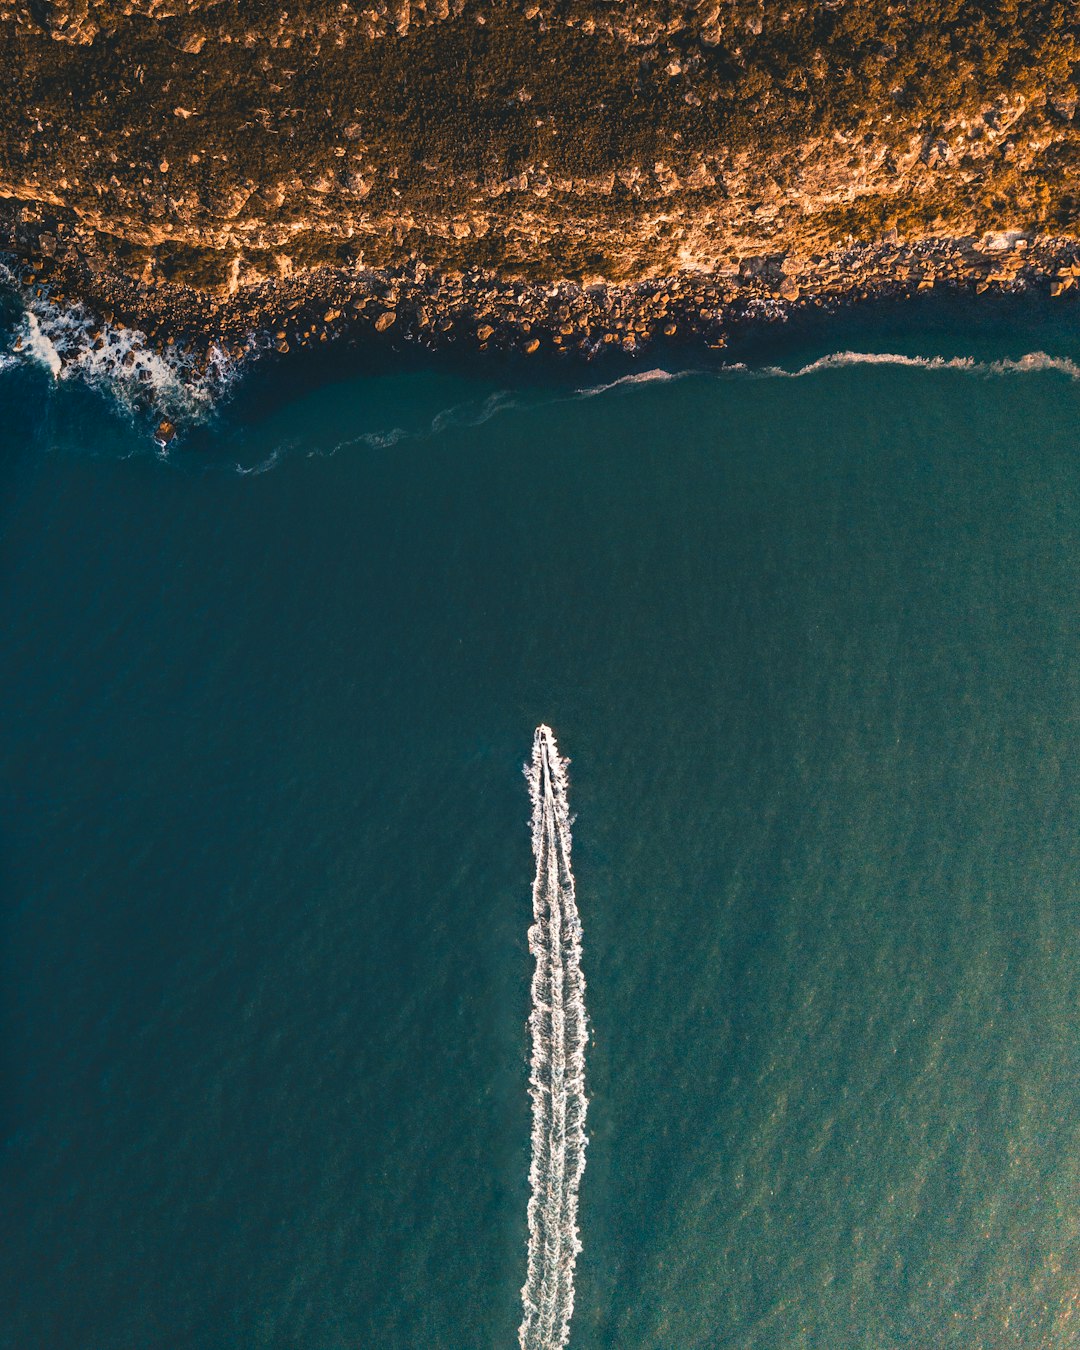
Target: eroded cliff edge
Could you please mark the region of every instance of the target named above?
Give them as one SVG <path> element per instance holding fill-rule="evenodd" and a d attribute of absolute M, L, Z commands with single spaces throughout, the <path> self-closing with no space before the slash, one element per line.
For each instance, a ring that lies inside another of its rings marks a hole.
<path fill-rule="evenodd" d="M 255 317 L 295 340 L 302 297 L 313 294 L 330 315 L 392 326 L 404 291 L 409 322 L 436 337 L 468 310 L 478 334 L 543 323 L 558 344 L 627 340 L 698 326 L 716 334 L 725 307 L 950 281 L 996 287 L 1057 268 L 1056 290 L 1073 284 L 1070 251 L 1080 220 L 1080 143 L 1075 120 L 1080 40 L 1076 5 L 1058 0 L 910 0 L 791 0 L 299 0 L 0 0 L 0 52 L 6 96 L 0 115 L 1 243 L 18 254 L 24 279 L 61 285 L 69 295 L 236 334 Z M 558 295 L 541 317 L 534 301 L 560 282 L 605 293 L 593 317 Z M 614 295 L 623 323 L 602 331 Z"/>

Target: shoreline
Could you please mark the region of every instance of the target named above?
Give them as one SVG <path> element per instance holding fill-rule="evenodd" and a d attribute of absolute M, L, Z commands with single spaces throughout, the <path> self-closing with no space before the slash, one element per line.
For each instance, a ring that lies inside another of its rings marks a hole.
<path fill-rule="evenodd" d="M 226 293 L 136 279 L 93 258 L 77 235 L 60 221 L 7 212 L 0 247 L 11 260 L 11 276 L 23 298 L 67 309 L 82 306 L 86 341 L 101 348 L 106 326 L 139 336 L 143 350 L 167 361 L 176 356 L 180 382 L 194 387 L 223 355 L 234 363 L 342 344 L 393 353 L 408 343 L 415 351 L 545 358 L 584 364 L 603 354 L 632 358 L 663 348 L 725 350 L 732 342 L 780 323 L 928 293 L 939 295 L 1080 294 L 1080 240 L 1006 234 L 865 244 L 805 259 L 779 254 L 740 259 L 739 269 L 721 273 L 688 272 L 629 285 L 565 281 L 542 285 L 506 279 L 478 270 L 434 274 L 418 260 L 400 269 L 322 268 Z"/>

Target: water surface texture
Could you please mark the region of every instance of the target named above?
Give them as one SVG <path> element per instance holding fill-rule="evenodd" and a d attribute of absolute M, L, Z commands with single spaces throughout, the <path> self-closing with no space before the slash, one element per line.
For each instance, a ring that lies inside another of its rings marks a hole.
<path fill-rule="evenodd" d="M 515 1346 L 522 1309 L 530 1162 L 531 855 L 523 764 L 542 721 L 569 755 L 577 889 L 589 986 L 588 1163 L 581 1185 L 572 1347 L 625 1350 L 1067 1350 L 1080 1326 L 1080 1074 L 1078 1070 L 1080 387 L 1066 362 L 1080 354 L 1065 314 L 951 327 L 928 310 L 919 328 L 856 327 L 766 353 L 751 371 L 639 378 L 410 369 L 254 377 L 219 416 L 165 457 L 99 393 L 14 360 L 0 374 L 0 701 L 4 1243 L 0 1247 L 0 1345 L 6 1350 L 401 1350 Z M 945 358 L 936 365 L 827 360 L 843 350 Z"/>

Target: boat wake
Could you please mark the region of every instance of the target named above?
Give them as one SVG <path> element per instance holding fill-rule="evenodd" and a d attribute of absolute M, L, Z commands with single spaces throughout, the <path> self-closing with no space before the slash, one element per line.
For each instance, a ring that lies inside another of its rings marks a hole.
<path fill-rule="evenodd" d="M 527 1278 L 522 1290 L 524 1314 L 519 1331 L 520 1350 L 553 1350 L 567 1345 L 574 1302 L 574 1268 L 580 1245 L 577 1224 L 578 1191 L 585 1164 L 585 1048 L 588 1036 L 581 962 L 581 930 L 571 866 L 571 821 L 567 798 L 566 760 L 560 757 L 552 730 L 542 724 L 535 733 L 531 763 L 525 767 L 532 804 L 532 844 L 537 867 L 532 891 L 534 920 L 528 939 L 536 963 L 532 983 L 530 1095 L 532 1099 L 531 1197 L 528 1206 Z"/>

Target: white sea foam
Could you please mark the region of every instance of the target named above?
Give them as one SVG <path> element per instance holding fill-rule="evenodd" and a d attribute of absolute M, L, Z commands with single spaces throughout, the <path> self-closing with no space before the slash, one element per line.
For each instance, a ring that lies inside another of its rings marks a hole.
<path fill-rule="evenodd" d="M 567 1344 L 574 1303 L 574 1269 L 581 1248 L 577 1226 L 578 1190 L 585 1164 L 586 1135 L 585 1050 L 588 1036 L 581 962 L 581 928 L 571 867 L 571 823 L 567 794 L 566 760 L 560 757 L 553 733 L 544 724 L 535 731 L 531 763 L 525 767 L 532 806 L 532 845 L 537 867 L 532 892 L 534 921 L 529 931 L 529 945 L 536 962 L 532 983 L 530 1096 L 532 1100 L 531 1195 L 528 1206 L 527 1278 L 522 1290 L 524 1315 L 519 1331 L 520 1350 L 559 1350 Z"/>
<path fill-rule="evenodd" d="M 755 379 L 781 378 L 794 379 L 852 366 L 897 366 L 933 371 L 958 371 L 989 376 L 1051 371 L 1065 375 L 1072 379 L 1080 379 L 1080 363 L 1066 357 L 1055 357 L 1043 352 L 1034 352 L 1015 358 L 981 361 L 971 356 L 914 356 L 898 353 L 861 352 L 846 350 L 828 354 L 792 370 L 777 365 L 751 366 L 741 362 L 726 364 L 710 372 L 717 378 L 739 376 Z M 710 373 L 699 368 L 673 372 L 658 368 L 623 376 L 611 382 L 581 388 L 574 393 L 576 398 L 590 398 L 621 387 L 672 381 L 677 379 Z"/>
<path fill-rule="evenodd" d="M 570 402 L 592 398 L 618 389 L 666 383 L 692 377 L 767 379 L 772 378 L 794 379 L 855 365 L 900 366 L 935 371 L 951 370 L 993 376 L 1052 370 L 1073 378 L 1080 378 L 1080 363 L 1034 351 L 1019 358 L 981 362 L 972 357 L 910 356 L 902 354 L 842 351 L 828 354 L 793 370 L 773 365 L 753 367 L 736 361 L 713 369 L 693 368 L 673 371 L 655 367 L 619 377 L 611 381 L 537 399 L 520 399 L 507 390 L 497 391 L 480 401 L 456 404 L 437 412 L 426 427 L 409 430 L 401 427 L 367 432 L 342 440 L 325 453 L 332 454 L 361 445 L 377 449 L 393 447 L 401 442 L 423 442 L 449 429 L 478 427 L 497 415 L 520 409 L 532 412 Z"/>
<path fill-rule="evenodd" d="M 626 375 L 609 382 L 594 386 L 585 386 L 576 391 L 577 395 L 582 398 L 593 397 L 621 387 L 657 383 L 666 383 L 702 373 L 696 370 L 671 371 L 661 368 L 651 368 L 647 370 Z"/>
<path fill-rule="evenodd" d="M 51 337 L 42 329 L 38 316 L 30 311 L 26 316 L 24 333 L 20 349 L 32 360 L 45 367 L 54 379 L 58 379 L 63 368 L 63 362 L 59 352 Z"/>
<path fill-rule="evenodd" d="M 856 365 L 913 367 L 931 370 L 949 369 L 970 370 L 975 369 L 977 363 L 970 357 L 947 358 L 938 356 L 931 357 L 911 356 L 893 353 L 869 353 L 849 351 L 843 351 L 829 354 L 792 371 L 773 366 L 764 367 L 759 373 L 765 376 L 788 378 L 799 378 L 827 370 Z"/>
<path fill-rule="evenodd" d="M 192 422 L 205 416 L 225 391 L 236 373 L 235 363 L 219 348 L 213 348 L 205 368 L 198 367 L 192 355 L 177 347 L 166 347 L 162 354 L 153 349 L 144 331 L 98 321 L 80 304 L 60 308 L 45 296 L 19 294 L 25 310 L 14 332 L 7 359 L 33 363 L 46 369 L 57 382 L 77 378 L 111 396 L 126 412 L 149 409 L 161 415 Z M 10 271 L 0 265 L 0 281 L 14 281 Z"/>
<path fill-rule="evenodd" d="M 762 378 L 799 378 L 829 370 L 858 365 L 907 367 L 936 371 L 942 370 L 959 371 L 987 375 L 1006 375 L 1055 370 L 1072 378 L 1080 378 L 1080 366 L 1068 358 L 1054 357 L 1042 352 L 1029 353 L 1017 358 L 1008 358 L 991 361 L 980 361 L 970 356 L 945 357 L 941 356 L 912 356 L 896 353 L 877 353 L 843 351 L 829 354 L 793 370 L 772 366 L 748 370 L 749 374 Z"/>
<path fill-rule="evenodd" d="M 1033 352 L 1016 359 L 1006 359 L 988 363 L 986 368 L 990 373 L 1011 374 L 1038 371 L 1054 371 L 1064 374 L 1073 379 L 1080 379 L 1080 365 L 1069 358 L 1054 357 L 1042 352 Z"/>

